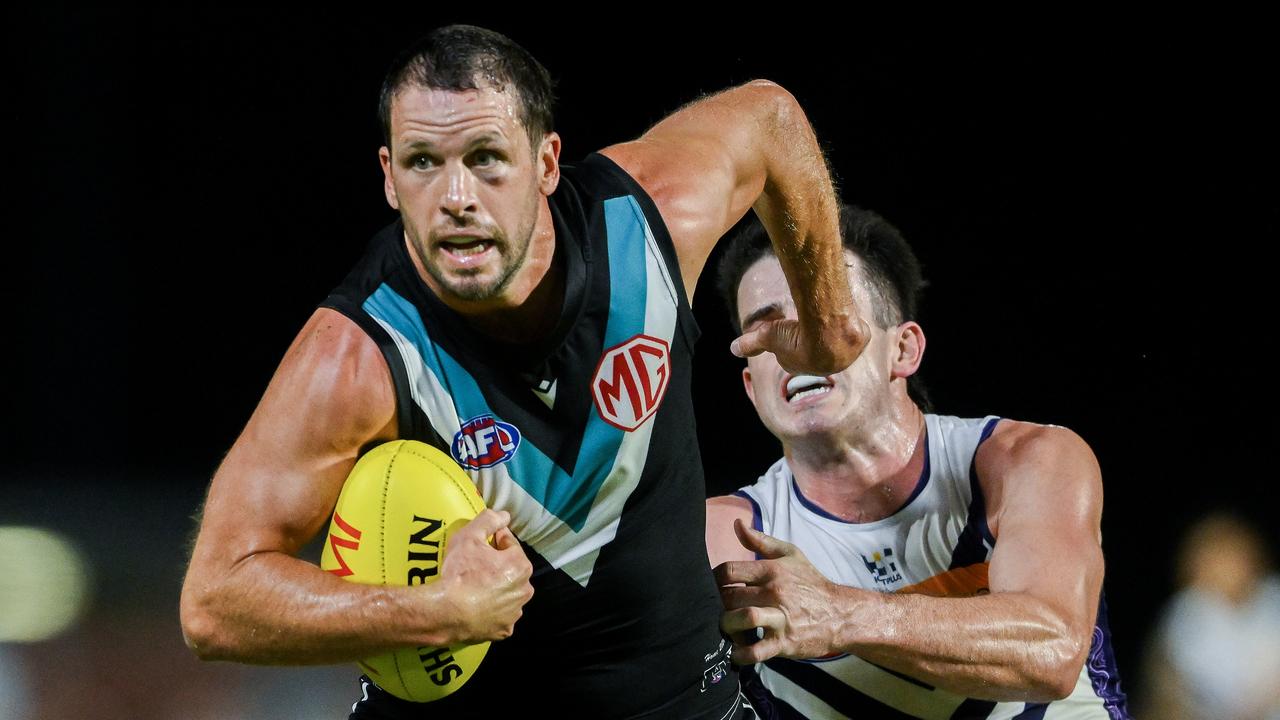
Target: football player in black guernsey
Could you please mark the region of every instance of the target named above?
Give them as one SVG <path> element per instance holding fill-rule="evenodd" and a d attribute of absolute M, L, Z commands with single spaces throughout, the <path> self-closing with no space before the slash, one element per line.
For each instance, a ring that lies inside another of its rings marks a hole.
<path fill-rule="evenodd" d="M 202 658 L 268 664 L 332 663 L 358 660 L 397 648 L 495 641 L 473 677 L 443 700 L 419 705 L 394 698 L 366 677 L 352 718 L 493 717 L 536 709 L 562 718 L 749 718 L 719 625 L 720 601 L 703 546 L 705 490 L 693 421 L 690 384 L 692 346 L 698 334 L 688 298 L 716 241 L 750 209 L 762 218 L 794 295 L 797 317 L 758 325 L 731 348 L 742 357 L 771 351 L 791 371 L 827 375 L 851 364 L 867 337 L 845 278 L 834 191 L 818 142 L 794 96 L 770 81 L 754 81 L 693 102 L 633 139 L 561 166 L 548 71 L 509 38 L 481 28 L 453 25 L 434 31 L 399 57 L 384 81 L 380 110 L 385 136 L 379 151 L 387 200 L 400 217 L 375 235 L 364 258 L 318 308 L 289 348 L 252 417 L 212 480 L 180 601 L 186 642 Z M 363 451 L 399 437 L 421 440 L 444 450 L 469 472 L 489 507 L 451 539 L 437 579 L 426 585 L 378 586 L 347 583 L 296 556 L 327 524 L 345 479 Z"/>

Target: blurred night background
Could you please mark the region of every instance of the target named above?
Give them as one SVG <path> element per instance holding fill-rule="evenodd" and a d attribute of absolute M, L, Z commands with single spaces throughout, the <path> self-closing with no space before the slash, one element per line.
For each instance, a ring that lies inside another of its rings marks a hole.
<path fill-rule="evenodd" d="M 403 18 L 388 14 L 217 9 L 203 11 L 5 10 L 4 169 L 5 306 L 10 307 L 0 469 L 0 628 L 0 718 L 342 718 L 358 695 L 355 666 L 303 669 L 200 664 L 183 646 L 176 608 L 188 537 L 209 478 L 251 412 L 294 333 L 392 215 L 382 196 L 375 108 L 379 81 L 396 51 L 434 25 L 463 20 L 506 32 L 543 62 L 557 80 L 565 162 L 630 137 L 696 96 L 759 77 L 777 80 L 799 97 L 827 150 L 845 199 L 883 213 L 914 245 L 930 282 L 921 319 L 929 340 L 923 371 L 939 411 L 962 416 L 990 414 L 1069 426 L 1090 442 L 1103 467 L 1107 599 L 1126 691 L 1141 693 L 1143 647 L 1173 586 L 1173 551 L 1187 526 L 1213 509 L 1230 508 L 1262 527 L 1274 551 L 1276 499 L 1269 462 L 1276 425 L 1271 253 L 1279 225 L 1275 43 L 1248 37 L 1249 25 L 1087 29 L 1020 17 L 934 37 L 899 22 L 738 18 L 723 25 L 658 18 L 565 23 L 556 10 Z M 745 399 L 723 309 L 707 272 L 694 300 L 703 332 L 693 382 L 709 490 L 717 495 L 753 481 L 780 453 Z M 21 635 L 44 622 L 53 636 Z"/>

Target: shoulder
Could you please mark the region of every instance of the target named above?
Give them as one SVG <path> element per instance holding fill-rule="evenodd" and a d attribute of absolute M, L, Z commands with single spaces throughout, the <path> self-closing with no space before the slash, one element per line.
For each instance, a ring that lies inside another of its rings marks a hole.
<path fill-rule="evenodd" d="M 707 498 L 706 503 L 708 520 L 714 517 L 719 521 L 723 521 L 731 526 L 734 519 L 741 518 L 751 523 L 755 510 L 752 501 L 738 494 L 732 494 Z"/>
<path fill-rule="evenodd" d="M 590 154 L 578 161 L 561 165 L 562 183 L 551 196 L 552 201 L 562 205 L 569 203 L 589 204 L 628 195 L 635 196 L 644 203 L 652 202 L 646 189 L 631 172 L 603 151 Z"/>
<path fill-rule="evenodd" d="M 1066 427 L 1005 419 L 999 419 L 989 437 L 978 447 L 976 459 L 980 470 L 985 466 L 989 469 L 1003 470 L 1006 466 L 1048 461 L 1093 459 L 1092 450 L 1078 434 Z"/>
<path fill-rule="evenodd" d="M 992 533 L 998 535 L 1000 525 L 1005 524 L 1012 516 L 1035 515 L 1051 510 L 1056 518 L 1076 518 L 1082 527 L 1096 528 L 1101 513 L 1102 497 L 1101 473 L 1095 456 L 1088 444 L 1075 432 L 1065 427 L 1010 420 L 1000 420 L 988 439 L 977 449 L 974 464 L 982 490 L 987 499 L 989 520 Z"/>
<path fill-rule="evenodd" d="M 628 215 L 614 215 L 610 208 L 619 209 L 610 202 L 628 198 L 634 200 L 634 209 L 628 208 L 623 213 L 639 211 L 633 220 L 639 220 L 641 215 L 659 243 L 667 243 L 670 237 L 662 215 L 647 191 L 627 170 L 600 151 L 587 156 L 579 162 L 562 166 L 562 182 L 550 199 L 559 212 L 561 220 L 569 225 L 570 229 L 592 223 L 592 217 L 602 212 L 607 217 L 622 218 Z M 606 220 L 612 228 L 612 220 Z"/>
<path fill-rule="evenodd" d="M 395 396 L 390 370 L 379 346 L 356 322 L 341 312 L 321 307 L 314 313 L 294 339 L 269 386 L 263 405 L 282 410 L 290 405 L 297 414 L 305 414 L 305 424 L 323 432 L 339 444 L 344 440 L 359 444 L 376 435 L 383 434 L 395 416 Z"/>
<path fill-rule="evenodd" d="M 733 518 L 740 517 L 759 529 L 767 531 L 771 527 L 774 514 L 789 501 L 791 474 L 785 458 L 780 458 L 752 484 L 744 486 L 733 494 L 714 497 L 707 499 L 708 519 L 717 518 L 724 521 L 731 527 Z"/>
<path fill-rule="evenodd" d="M 762 118 L 805 116 L 796 99 L 789 91 L 769 80 L 755 80 L 696 100 L 669 115 L 638 139 L 606 147 L 599 152 L 610 158 L 652 194 L 661 206 L 692 190 L 709 171 L 738 176 L 764 163 L 764 159 L 750 150 L 759 142 L 783 140 L 764 131 L 778 127 L 777 122 L 766 122 Z"/>
<path fill-rule="evenodd" d="M 706 502 L 706 543 L 709 561 L 712 567 L 728 561 L 755 560 L 755 554 L 743 547 L 734 530 L 734 523 L 739 520 L 749 527 L 754 527 L 753 521 L 755 512 L 751 501 L 739 495 L 727 495 L 709 498 Z"/>
<path fill-rule="evenodd" d="M 777 174 L 780 168 L 795 169 L 773 160 L 776 148 L 789 146 L 796 139 L 785 135 L 780 128 L 793 128 L 804 116 L 792 94 L 770 81 L 753 81 L 692 102 L 663 119 L 638 139 L 604 148 L 599 152 L 625 171 L 650 197 L 662 217 L 678 255 L 685 285 L 691 293 L 714 244 L 751 208 L 765 188 L 771 173 Z"/>
<path fill-rule="evenodd" d="M 381 361 L 382 355 L 377 343 L 354 320 L 344 313 L 332 308 L 321 307 L 314 312 L 297 335 L 286 354 L 285 362 L 319 364 L 341 366 L 348 374 L 367 369 L 366 364 L 376 359 Z M 359 382 L 366 378 L 362 376 L 345 378 Z"/>
<path fill-rule="evenodd" d="M 777 460 L 752 483 L 741 487 L 735 494 L 723 497 L 739 500 L 755 512 L 767 515 L 778 505 L 787 503 L 790 496 L 792 475 L 785 457 Z"/>
<path fill-rule="evenodd" d="M 784 458 L 775 463 L 752 485 L 743 487 L 737 493 L 709 498 L 706 502 L 706 538 L 708 553 L 713 565 L 732 560 L 754 560 L 756 555 L 742 546 L 734 531 L 734 523 L 740 520 L 747 526 L 768 533 L 774 532 L 773 512 L 775 503 L 779 502 L 777 488 L 786 488 L 790 473 Z"/>

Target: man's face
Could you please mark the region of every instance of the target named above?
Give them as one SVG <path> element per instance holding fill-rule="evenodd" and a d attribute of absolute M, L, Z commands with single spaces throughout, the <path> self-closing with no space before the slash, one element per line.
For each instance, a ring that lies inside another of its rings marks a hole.
<path fill-rule="evenodd" d="M 442 298 L 474 302 L 499 301 L 523 269 L 544 197 L 553 191 L 558 180 L 559 138 L 551 132 L 534 153 L 519 117 L 519 103 L 513 91 L 497 91 L 489 88 L 457 92 L 408 86 L 392 100 L 389 147 L 380 150 L 388 202 L 401 212 L 407 236 L 427 273 L 426 283 Z"/>
<path fill-rule="evenodd" d="M 851 366 L 840 373 L 824 377 L 794 376 L 782 369 L 773 354 L 768 352 L 749 358 L 743 373 L 745 387 L 763 423 L 776 436 L 785 442 L 821 436 L 850 429 L 850 423 L 869 423 L 889 404 L 892 361 L 896 348 L 896 328 L 881 329 L 874 318 L 871 295 L 862 279 L 862 262 L 846 249 L 844 256 L 848 264 L 850 288 L 862 318 L 871 332 L 868 345 Z M 767 255 L 752 265 L 744 275 L 738 288 L 739 319 L 745 332 L 763 321 L 797 318 L 796 309 L 780 264 L 774 256 Z"/>

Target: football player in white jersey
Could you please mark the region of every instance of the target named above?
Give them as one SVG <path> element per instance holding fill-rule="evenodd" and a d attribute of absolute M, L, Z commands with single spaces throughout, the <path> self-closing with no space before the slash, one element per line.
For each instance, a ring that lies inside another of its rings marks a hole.
<path fill-rule="evenodd" d="M 1102 488 L 1099 466 L 1086 442 L 1067 428 L 992 418 L 969 420 L 927 414 L 928 401 L 914 379 L 927 343 L 915 316 L 922 280 L 918 262 L 897 230 L 873 212 L 844 207 L 842 225 L 851 290 L 872 334 L 867 348 L 848 370 L 824 377 L 791 375 L 767 352 L 750 357 L 743 372 L 744 387 L 765 426 L 782 442 L 784 457 L 754 485 L 707 502 L 707 546 L 726 608 L 721 627 L 735 638 L 734 660 L 757 666 L 763 685 L 772 693 L 777 717 L 836 717 L 893 710 L 908 717 L 1129 717 L 1118 683 L 1105 615 L 1099 612 L 1104 567 L 1100 531 Z M 746 332 L 796 317 L 780 265 L 757 227 L 734 240 L 722 263 L 720 281 L 733 321 Z"/>

